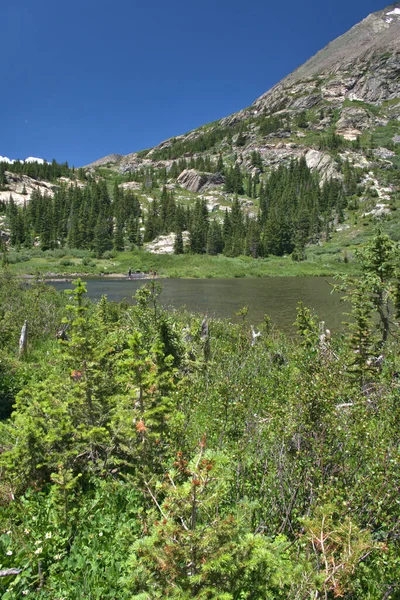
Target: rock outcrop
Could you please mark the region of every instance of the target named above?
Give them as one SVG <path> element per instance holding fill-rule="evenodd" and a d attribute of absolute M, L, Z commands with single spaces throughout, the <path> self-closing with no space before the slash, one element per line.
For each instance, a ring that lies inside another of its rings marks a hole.
<path fill-rule="evenodd" d="M 336 125 L 336 133 L 343 136 L 345 139 L 352 140 L 356 139 L 364 130 L 370 127 L 372 119 L 368 112 L 362 108 L 356 107 L 346 107 L 341 111 L 341 115 Z"/>
<path fill-rule="evenodd" d="M 11 196 L 16 204 L 22 205 L 29 200 L 33 192 L 34 191 L 38 191 L 43 195 L 47 194 L 47 195 L 52 197 L 54 194 L 54 186 L 48 182 L 37 180 L 26 175 L 13 173 L 5 170 L 6 190 L 4 191 L 0 191 L 0 201 L 8 202 Z"/>
<path fill-rule="evenodd" d="M 90 167 L 97 167 L 104 166 L 108 164 L 114 164 L 120 162 L 122 158 L 123 160 L 123 155 L 117 154 L 114 153 L 106 156 L 95 161 L 89 165 L 87 166 Z"/>
<path fill-rule="evenodd" d="M 318 152 L 314 136 L 307 136 L 309 132 L 334 131 L 347 140 L 354 140 L 364 132 L 400 119 L 400 1 L 383 10 L 373 13 L 332 42 L 256 100 L 252 105 L 213 124 L 167 140 L 146 152 L 134 153 L 118 159 L 118 155 L 111 155 L 112 160 L 116 159 L 115 168 L 122 173 L 151 168 L 157 169 L 164 168 L 169 172 L 174 161 L 166 158 L 171 154 L 167 150 L 177 142 L 183 145 L 215 132 L 217 141 L 211 152 L 214 161 L 217 152 L 228 158 L 229 165 L 236 154 L 238 164 L 249 172 L 252 168 L 251 153 L 255 151 L 261 155 L 263 168 L 270 170 L 308 154 L 307 163 L 319 171 L 324 178 L 340 176 L 328 154 Z M 224 182 L 210 179 L 213 175 L 186 168 L 179 176 L 178 183 L 188 190 L 196 192 Z M 189 144 L 178 158 L 194 159 L 211 153 L 207 150 L 192 152 Z M 262 127 L 264 118 L 278 121 L 271 130 Z M 393 143 L 399 144 L 397 131 L 393 131 Z M 92 165 L 111 162 L 108 156 Z"/>
<path fill-rule="evenodd" d="M 147 244 L 146 245 L 146 250 L 155 254 L 174 254 L 174 246 L 176 234 L 171 232 L 171 234 L 162 236 L 158 236 L 155 240 Z M 188 244 L 189 238 L 189 232 L 185 231 L 181 233 L 182 235 L 184 245 Z"/>
<path fill-rule="evenodd" d="M 126 182 L 119 185 L 118 187 L 125 190 L 136 191 L 141 189 L 142 188 L 142 184 L 138 182 L 134 181 L 130 182 Z"/>
<path fill-rule="evenodd" d="M 328 154 L 315 150 L 310 149 L 306 154 L 305 157 L 308 168 L 312 170 L 316 170 L 320 173 L 322 183 L 327 180 L 332 179 L 341 179 L 342 175 L 337 171 L 335 163 L 331 157 Z"/>
<path fill-rule="evenodd" d="M 178 184 L 189 191 L 196 192 L 216 186 L 224 184 L 224 177 L 218 173 L 202 173 L 194 169 L 185 169 L 179 176 L 177 179 Z"/>

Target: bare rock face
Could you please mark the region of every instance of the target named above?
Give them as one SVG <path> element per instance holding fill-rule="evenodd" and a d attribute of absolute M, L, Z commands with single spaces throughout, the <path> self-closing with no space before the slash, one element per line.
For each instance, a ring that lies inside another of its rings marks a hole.
<path fill-rule="evenodd" d="M 336 126 L 336 133 L 343 136 L 345 139 L 352 140 L 356 139 L 361 134 L 363 130 L 367 129 L 371 126 L 372 119 L 368 112 L 362 108 L 356 107 L 346 107 L 341 111 L 341 115 Z"/>
<path fill-rule="evenodd" d="M 133 182 L 126 182 L 119 185 L 118 187 L 124 190 L 128 190 L 135 191 L 140 190 L 142 186 L 143 185 L 139 182 L 131 181 Z"/>
<path fill-rule="evenodd" d="M 29 200 L 34 191 L 38 191 L 43 195 L 47 195 L 51 197 L 54 195 L 54 186 L 48 182 L 37 180 L 26 175 L 18 174 L 7 171 L 5 171 L 5 177 L 7 189 L 8 190 L 0 192 L 0 201 L 8 202 L 11 196 L 16 204 L 22 205 Z"/>
<path fill-rule="evenodd" d="M 250 151 L 260 152 L 264 167 L 273 169 L 293 159 L 298 159 L 307 152 L 309 163 L 322 174 L 323 179 L 341 176 L 327 155 L 313 150 L 311 154 L 306 150 L 307 138 L 304 146 L 291 147 L 283 142 L 293 136 L 293 126 L 299 113 L 311 109 L 316 115 L 321 107 L 322 117 L 308 123 L 307 129 L 323 131 L 330 127 L 336 118 L 337 110 L 341 111 L 339 120 L 336 125 L 336 133 L 349 140 L 354 140 L 364 131 L 377 126 L 385 125 L 391 120 L 400 120 L 400 1 L 370 15 L 341 36 L 334 40 L 298 68 L 261 96 L 249 107 L 224 118 L 212 125 L 208 132 L 222 128 L 230 128 L 243 122 L 245 144 L 235 148 L 237 132 L 233 132 L 233 149 L 243 156 L 246 168 L 251 168 Z M 145 168 L 171 168 L 173 160 L 152 160 L 161 150 L 171 147 L 175 140 L 186 143 L 204 135 L 204 127 L 183 135 L 167 140 L 145 153 L 135 153 L 121 158 L 118 162 L 118 169 L 123 173 Z M 217 180 L 210 174 L 188 169 L 182 172 L 178 179 L 178 184 L 194 193 L 224 182 Z M 266 135 L 261 135 L 258 120 L 261 116 L 282 118 L 282 126 Z M 355 101 L 373 104 L 381 111 L 380 118 L 375 117 L 375 112 L 356 104 Z M 232 153 L 232 144 L 223 138 L 219 148 L 222 154 Z M 306 136 L 304 131 L 297 131 L 297 140 Z M 104 157 L 102 164 L 110 161 L 110 157 Z M 192 154 L 188 153 L 183 156 L 193 158 Z M 281 144 L 276 144 L 277 138 L 282 140 Z M 346 101 L 355 102 L 349 107 Z M 393 143 L 399 143 L 396 136 Z M 112 160 L 119 155 L 111 155 Z"/>
<path fill-rule="evenodd" d="M 203 189 L 207 189 L 214 186 L 220 185 L 224 183 L 224 178 L 221 174 L 217 173 L 214 174 L 210 173 L 201 173 L 194 169 L 186 169 L 178 176 L 177 182 L 179 185 L 192 192 L 198 192 Z"/>
<path fill-rule="evenodd" d="M 340 179 L 342 178 L 341 174 L 337 171 L 335 164 L 333 160 L 329 155 L 319 151 L 315 150 L 310 150 L 306 153 L 305 157 L 308 168 L 312 170 L 317 170 L 321 177 L 321 182 L 331 179 Z"/>
<path fill-rule="evenodd" d="M 146 250 L 155 254 L 174 254 L 174 246 L 176 234 L 174 233 L 168 234 L 170 235 L 159 236 L 154 240 L 146 245 Z M 188 243 L 189 237 L 189 232 L 185 231 L 181 233 L 182 235 L 184 245 Z"/>
<path fill-rule="evenodd" d="M 99 159 L 86 166 L 90 168 L 102 166 L 109 164 L 112 164 L 120 162 L 123 157 L 122 155 L 113 153 L 107 156 Z"/>

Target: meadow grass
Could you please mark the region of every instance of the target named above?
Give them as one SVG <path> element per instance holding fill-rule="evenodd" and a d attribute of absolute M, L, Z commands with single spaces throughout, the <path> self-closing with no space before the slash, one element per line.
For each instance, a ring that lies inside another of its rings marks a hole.
<path fill-rule="evenodd" d="M 301 262 L 292 261 L 291 256 L 256 259 L 246 256 L 229 258 L 222 255 L 216 256 L 188 254 L 172 255 L 153 254 L 144 251 L 122 252 L 109 259 L 91 259 L 90 264 L 85 265 L 81 258 L 75 257 L 66 250 L 65 256 L 61 259 L 36 253 L 33 257 L 27 252 L 21 253 L 23 260 L 15 261 L 7 267 L 11 273 L 17 275 L 40 275 L 45 277 L 68 276 L 77 273 L 92 276 L 103 274 L 127 274 L 128 270 L 144 272 L 156 272 L 159 277 L 182 278 L 232 278 L 282 276 L 331 276 L 341 273 L 351 273 L 357 270 L 356 262 L 338 248 L 324 248 L 315 247 L 308 252 L 308 260 Z"/>

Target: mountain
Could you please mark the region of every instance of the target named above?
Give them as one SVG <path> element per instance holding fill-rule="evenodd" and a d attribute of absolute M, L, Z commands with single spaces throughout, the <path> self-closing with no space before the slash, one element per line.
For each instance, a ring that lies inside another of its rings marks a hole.
<path fill-rule="evenodd" d="M 91 251 L 99 258 L 109 251 L 135 250 L 143 245 L 151 252 L 186 252 L 234 257 L 245 255 L 253 258 L 291 255 L 294 260 L 321 261 L 321 255 L 337 255 L 337 262 L 351 260 L 353 249 L 366 241 L 377 223 L 394 239 L 400 240 L 400 2 L 369 16 L 327 46 L 243 110 L 185 134 L 167 140 L 152 148 L 127 155 L 111 154 L 75 172 L 62 165 L 11 164 L 0 161 L 0 212 L 10 232 L 11 245 L 30 245 L 33 240 L 45 250 L 64 246 Z M 46 182 L 51 183 L 51 191 L 46 191 Z"/>
<path fill-rule="evenodd" d="M 372 127 L 385 126 L 389 120 L 400 118 L 400 60 L 400 3 L 395 3 L 383 10 L 370 15 L 327 46 L 259 98 L 249 107 L 217 122 L 165 141 L 148 151 L 130 154 L 124 157 L 113 155 L 91 164 L 89 168 L 102 164 L 113 163 L 122 173 L 150 165 L 146 160 L 175 159 L 186 154 L 196 154 L 198 150 L 190 151 L 194 141 L 206 137 L 220 138 L 209 149 L 210 140 L 204 139 L 204 151 L 213 150 L 230 151 L 222 144 L 231 131 L 234 136 L 239 124 L 243 125 L 241 133 L 246 135 L 245 143 L 240 145 L 242 155 L 256 146 L 262 147 L 266 141 L 277 138 L 300 142 L 303 134 L 311 131 L 322 132 L 332 128 L 346 139 L 354 139 Z M 284 119 L 284 127 L 263 135 L 269 127 L 260 128 L 265 117 Z M 303 111 L 311 111 L 306 127 L 300 129 L 296 125 L 296 117 Z M 281 162 L 281 152 L 267 152 L 265 161 L 271 165 Z M 301 147 L 317 146 L 305 138 Z M 300 152 L 289 152 L 290 156 L 297 157 Z M 373 107 L 365 107 L 366 102 Z M 164 165 L 170 168 L 171 162 Z"/>

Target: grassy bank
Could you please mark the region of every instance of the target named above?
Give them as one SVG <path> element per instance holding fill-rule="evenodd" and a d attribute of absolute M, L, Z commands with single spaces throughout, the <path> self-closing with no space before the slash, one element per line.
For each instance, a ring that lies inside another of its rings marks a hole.
<path fill-rule="evenodd" d="M 245 256 L 230 258 L 224 256 L 194 255 L 156 255 L 144 251 L 126 252 L 113 254 L 107 258 L 95 259 L 83 251 L 59 250 L 43 252 L 22 250 L 11 254 L 8 268 L 13 275 L 23 275 L 66 276 L 78 273 L 93 276 L 104 274 L 127 274 L 128 270 L 145 272 L 156 271 L 158 276 L 176 278 L 231 278 L 281 276 L 330 276 L 340 273 L 351 273 L 356 271 L 356 263 L 339 249 L 330 249 L 313 248 L 304 262 L 295 262 L 289 257 L 270 257 L 263 259 L 255 259 Z"/>

